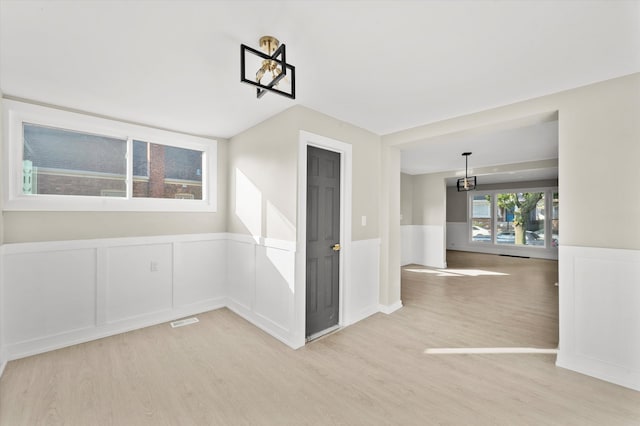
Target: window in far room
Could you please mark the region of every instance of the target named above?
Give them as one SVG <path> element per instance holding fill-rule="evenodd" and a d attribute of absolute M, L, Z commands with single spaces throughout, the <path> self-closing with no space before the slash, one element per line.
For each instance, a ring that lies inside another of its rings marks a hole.
<path fill-rule="evenodd" d="M 497 214 L 497 224 L 496 243 L 501 244 L 543 246 L 545 245 L 544 237 L 545 225 L 545 192 L 507 192 L 505 193 L 498 193 L 496 196 Z"/>
<path fill-rule="evenodd" d="M 491 194 L 474 194 L 472 198 L 472 216 L 471 220 L 472 224 L 471 235 L 472 241 L 477 242 L 486 242 L 490 243 L 492 240 L 492 211 Z"/>
<path fill-rule="evenodd" d="M 473 243 L 495 244 L 500 246 L 554 248 L 558 246 L 559 232 L 559 195 L 556 188 L 534 188 L 510 191 L 498 190 L 468 193 L 469 211 L 469 240 Z"/>

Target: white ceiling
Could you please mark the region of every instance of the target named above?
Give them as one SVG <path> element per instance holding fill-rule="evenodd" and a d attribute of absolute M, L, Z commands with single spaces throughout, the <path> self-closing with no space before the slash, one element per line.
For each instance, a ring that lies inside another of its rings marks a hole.
<path fill-rule="evenodd" d="M 558 158 L 558 120 L 546 121 L 482 133 L 470 132 L 445 136 L 421 141 L 415 147 L 401 151 L 402 171 L 409 174 L 419 174 L 436 173 L 448 171 L 465 171 L 465 159 L 462 152 L 472 152 L 468 159 L 469 175 L 474 174 L 474 169 L 506 164 L 521 163 Z"/>
<path fill-rule="evenodd" d="M 230 137 L 298 103 L 366 129 L 380 135 L 640 71 L 640 1 L 632 1 L 162 1 L 24 1 L 0 0 L 0 90 L 6 96 L 30 100 L 173 130 L 207 136 Z M 259 36 L 270 34 L 287 44 L 287 61 L 296 66 L 298 96 L 295 101 L 272 94 L 256 100 L 254 88 L 240 83 L 240 43 L 256 47 Z M 533 160 L 532 148 L 539 148 L 541 156 L 550 156 L 552 125 L 546 124 L 520 131 L 515 130 L 483 139 L 453 141 L 452 150 L 437 146 L 447 158 L 447 167 L 461 167 L 461 151 L 474 151 L 469 163 L 475 166 L 495 161 L 518 162 L 507 154 Z M 491 143 L 498 147 L 487 155 Z M 423 156 L 433 156 L 427 151 L 418 152 Z"/>

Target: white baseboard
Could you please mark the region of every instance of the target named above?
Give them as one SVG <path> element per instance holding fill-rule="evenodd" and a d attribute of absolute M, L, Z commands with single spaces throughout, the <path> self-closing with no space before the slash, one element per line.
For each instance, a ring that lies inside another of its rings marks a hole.
<path fill-rule="evenodd" d="M 246 320 L 252 324 L 283 343 L 293 349 L 297 349 L 304 346 L 304 339 L 300 342 L 292 340 L 291 333 L 264 317 L 257 314 L 251 310 L 230 299 L 227 298 L 226 307 L 233 312 Z"/>
<path fill-rule="evenodd" d="M 376 313 L 380 312 L 379 306 L 375 305 L 361 310 L 362 311 L 350 315 L 345 321 L 342 325 L 344 326 L 348 326 L 356 323 Z"/>
<path fill-rule="evenodd" d="M 42 353 L 115 335 L 172 321 L 182 318 L 218 309 L 225 306 L 225 298 L 211 300 L 206 303 L 200 303 L 195 306 L 141 316 L 96 327 L 81 329 L 42 338 L 34 339 L 9 345 L 5 348 L 9 360 L 17 359 Z"/>
<path fill-rule="evenodd" d="M 574 354 L 568 354 L 559 349 L 556 364 L 559 367 L 564 368 L 609 382 L 638 391 L 640 391 L 640 372 L 636 370 L 632 371 L 628 368 L 622 367 L 602 360 Z"/>
<path fill-rule="evenodd" d="M 400 300 L 390 305 L 379 305 L 379 311 L 386 314 L 391 314 L 396 311 L 402 308 L 403 306 L 402 301 Z"/>

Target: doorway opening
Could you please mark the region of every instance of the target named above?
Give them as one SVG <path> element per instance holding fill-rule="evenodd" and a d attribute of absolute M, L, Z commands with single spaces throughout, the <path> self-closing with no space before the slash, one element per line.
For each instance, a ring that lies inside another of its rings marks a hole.
<path fill-rule="evenodd" d="M 495 296 L 476 307 L 494 313 L 492 305 L 502 305 L 511 293 L 497 291 L 498 283 L 507 282 L 505 289 L 514 289 L 516 300 L 528 291 L 525 286 L 511 285 L 509 277 L 491 276 L 487 286 L 477 285 L 479 278 L 470 278 L 475 273 L 485 277 L 484 260 L 479 265 L 474 263 L 477 259 L 507 260 L 492 255 L 505 254 L 531 259 L 515 264 L 511 277 L 526 270 L 527 266 L 542 264 L 552 266 L 518 276 L 521 282 L 541 292 L 540 310 L 547 313 L 537 318 L 550 331 L 544 345 L 557 344 L 559 327 L 557 291 L 558 287 L 559 199 L 558 176 L 559 112 L 551 111 L 459 131 L 407 143 L 401 150 L 401 265 L 418 265 L 403 269 L 402 293 L 413 291 L 405 284 L 410 277 L 421 283 L 415 289 L 439 289 L 450 292 L 454 287 L 461 291 L 456 297 L 467 298 Z M 458 178 L 465 175 L 464 163 L 460 166 L 460 153 L 473 151 L 474 163 L 469 173 L 477 176 L 478 188 L 471 192 L 460 192 L 454 187 Z M 529 278 L 538 277 L 544 270 L 544 282 L 530 282 Z M 403 301 L 410 305 L 411 296 L 403 294 Z M 537 343 L 533 340 L 521 342 L 523 346 Z M 478 329 L 478 336 L 490 331 Z"/>

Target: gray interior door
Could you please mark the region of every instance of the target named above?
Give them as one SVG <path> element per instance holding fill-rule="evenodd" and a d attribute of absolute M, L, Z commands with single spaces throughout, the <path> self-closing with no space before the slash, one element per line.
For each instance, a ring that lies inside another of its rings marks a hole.
<path fill-rule="evenodd" d="M 306 267 L 306 336 L 309 337 L 338 324 L 339 306 L 340 194 L 340 154 L 309 146 L 307 157 L 307 218 Z"/>

